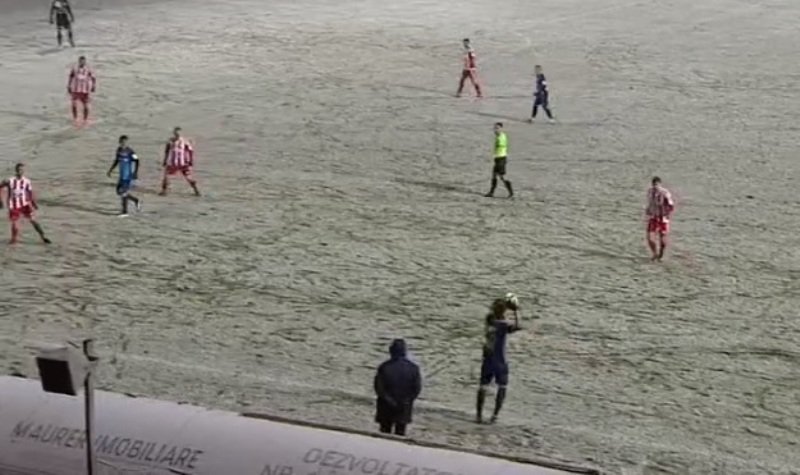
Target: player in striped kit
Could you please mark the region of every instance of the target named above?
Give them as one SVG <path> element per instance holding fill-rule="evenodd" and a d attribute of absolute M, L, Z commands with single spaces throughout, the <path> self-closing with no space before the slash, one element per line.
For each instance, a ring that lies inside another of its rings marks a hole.
<path fill-rule="evenodd" d="M 15 176 L 0 182 L 0 190 L 7 189 L 7 202 L 9 210 L 9 216 L 11 223 L 11 237 L 10 244 L 15 244 L 18 240 L 19 231 L 18 222 L 20 218 L 24 217 L 29 220 L 40 237 L 45 244 L 50 244 L 51 242 L 45 235 L 43 230 L 39 223 L 35 220 L 34 212 L 38 209 L 38 205 L 35 199 L 31 182 L 28 178 L 24 176 L 24 166 L 21 162 L 15 165 Z M 0 201 L 0 208 L 2 204 Z"/>
<path fill-rule="evenodd" d="M 469 79 L 475 89 L 477 96 L 482 97 L 481 87 L 477 75 L 477 71 L 476 56 L 469 39 L 465 37 L 463 44 L 465 51 L 463 69 L 457 93 L 457 97 L 461 96 L 466 80 Z"/>
<path fill-rule="evenodd" d="M 196 181 L 193 176 L 194 152 L 193 148 L 190 142 L 182 136 L 180 127 L 176 127 L 173 131 L 173 136 L 166 144 L 163 163 L 164 171 L 160 195 L 163 196 L 167 194 L 169 186 L 169 176 L 173 175 L 179 172 L 182 174 L 192 188 L 196 196 L 201 196 Z"/>
<path fill-rule="evenodd" d="M 83 122 L 88 121 L 89 111 L 90 94 L 94 93 L 96 89 L 96 78 L 93 71 L 87 64 L 85 55 L 79 58 L 78 64 L 71 69 L 68 80 L 67 90 L 71 97 L 72 111 L 73 121 L 78 122 L 78 102 L 82 103 L 83 107 Z"/>
<path fill-rule="evenodd" d="M 652 260 L 662 260 L 667 244 L 667 238 L 670 228 L 670 219 L 675 207 L 670 191 L 663 187 L 660 178 L 656 176 L 652 178 L 650 189 L 648 191 L 646 214 L 648 219 L 647 228 L 647 241 L 652 254 Z M 654 239 L 658 236 L 658 242 Z"/>

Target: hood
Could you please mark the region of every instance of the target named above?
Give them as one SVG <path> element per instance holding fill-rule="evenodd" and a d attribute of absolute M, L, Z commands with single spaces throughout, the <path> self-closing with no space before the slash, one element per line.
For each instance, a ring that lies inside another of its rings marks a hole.
<path fill-rule="evenodd" d="M 406 357 L 407 351 L 406 342 L 402 339 L 396 339 L 392 341 L 389 350 L 389 352 L 392 358 L 393 359 L 397 359 Z"/>

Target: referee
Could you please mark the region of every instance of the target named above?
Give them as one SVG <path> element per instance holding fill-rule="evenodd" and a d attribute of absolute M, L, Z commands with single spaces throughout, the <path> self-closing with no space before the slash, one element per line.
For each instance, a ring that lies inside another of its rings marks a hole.
<path fill-rule="evenodd" d="M 490 191 L 484 196 L 489 197 L 493 197 L 497 186 L 498 178 L 502 180 L 509 194 L 508 197 L 513 199 L 513 190 L 511 182 L 505 178 L 506 173 L 507 159 L 508 139 L 506 134 L 503 129 L 503 123 L 498 122 L 494 124 L 495 141 L 494 144 L 494 163 Z"/>

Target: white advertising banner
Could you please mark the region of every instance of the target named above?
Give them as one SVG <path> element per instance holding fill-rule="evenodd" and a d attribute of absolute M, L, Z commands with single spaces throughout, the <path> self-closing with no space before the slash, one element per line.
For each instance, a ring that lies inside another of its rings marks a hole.
<path fill-rule="evenodd" d="M 97 391 L 95 406 L 96 424 L 94 438 L 100 474 L 118 474 L 267 475 L 555 475 L 569 472 L 468 453 L 409 444 L 393 440 L 248 417 L 236 413 L 211 410 L 193 406 Z M 0 376 L 0 475 L 79 475 L 85 472 L 85 435 L 83 419 L 83 398 L 44 393 L 39 381 Z"/>

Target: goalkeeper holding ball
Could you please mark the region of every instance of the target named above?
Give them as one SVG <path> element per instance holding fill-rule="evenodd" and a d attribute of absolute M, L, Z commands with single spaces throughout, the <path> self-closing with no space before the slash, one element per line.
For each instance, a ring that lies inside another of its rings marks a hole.
<path fill-rule="evenodd" d="M 485 337 L 480 378 L 480 385 L 477 396 L 477 422 L 482 424 L 483 420 L 482 414 L 487 392 L 489 387 L 494 380 L 498 387 L 496 395 L 494 411 L 490 422 L 495 422 L 501 409 L 506 396 L 509 374 L 508 365 L 506 361 L 506 344 L 508 335 L 520 330 L 518 311 L 518 298 L 512 293 L 508 293 L 505 297 L 494 301 L 491 307 L 491 312 L 486 316 L 485 329 Z M 508 320 L 507 315 L 509 311 L 513 312 L 513 320 Z"/>

